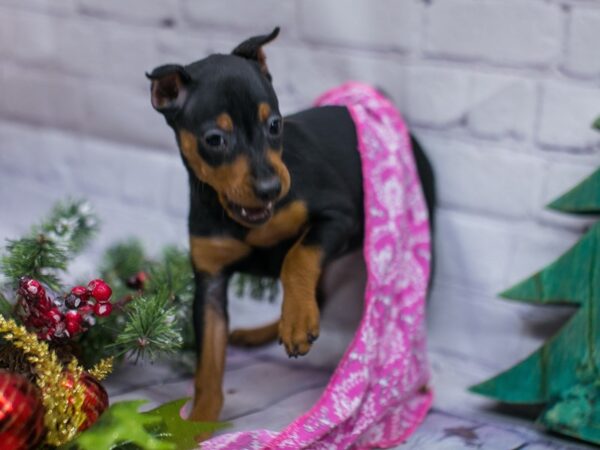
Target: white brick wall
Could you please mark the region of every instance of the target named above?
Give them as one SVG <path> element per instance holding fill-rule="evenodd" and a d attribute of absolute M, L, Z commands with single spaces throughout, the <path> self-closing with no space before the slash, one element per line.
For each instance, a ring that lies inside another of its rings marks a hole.
<path fill-rule="evenodd" d="M 90 197 L 104 221 L 103 232 L 86 258 L 81 259 L 80 270 L 91 270 L 101 249 L 119 238 L 137 234 L 154 250 L 168 242 L 185 242 L 186 181 L 172 135 L 161 117 L 151 109 L 144 72 L 163 62 L 190 62 L 214 51 L 227 52 L 244 38 L 282 26 L 281 37 L 266 50 L 283 110 L 289 112 L 309 104 L 322 91 L 349 79 L 363 79 L 384 88 L 401 108 L 416 134 L 420 136 L 437 172 L 440 207 L 437 228 L 437 279 L 431 309 L 432 347 L 481 360 L 490 366 L 507 364 L 531 348 L 541 339 L 526 331 L 529 318 L 517 304 L 494 299 L 495 293 L 550 261 L 573 242 L 589 222 L 544 210 L 543 205 L 600 165 L 600 135 L 588 129 L 600 109 L 600 2 L 576 0 L 433 0 L 379 1 L 303 0 L 288 1 L 180 0 L 93 1 L 89 0 L 0 0 L 0 238 L 18 235 L 46 210 L 50 201 L 70 194 Z M 489 354 L 491 341 L 515 332 L 501 356 Z M 473 340 L 473 333 L 487 333 L 485 339 Z"/>

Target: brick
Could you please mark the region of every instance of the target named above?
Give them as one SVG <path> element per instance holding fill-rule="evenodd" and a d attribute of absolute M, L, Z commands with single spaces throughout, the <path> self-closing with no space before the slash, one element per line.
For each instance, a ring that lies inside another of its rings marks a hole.
<path fill-rule="evenodd" d="M 404 113 L 408 116 L 412 124 L 437 127 L 446 127 L 456 125 L 464 118 L 467 111 L 469 90 L 469 76 L 468 72 L 453 69 L 420 66 L 408 68 L 405 89 Z"/>
<path fill-rule="evenodd" d="M 160 211 L 156 211 L 137 205 L 131 205 L 127 203 L 101 197 L 90 196 L 90 200 L 102 222 L 101 230 L 89 251 L 100 253 L 106 248 L 120 241 L 133 238 L 140 239 L 149 256 L 157 256 L 164 246 L 170 244 L 179 244 L 187 242 L 186 221 L 183 217 L 177 218 L 167 215 Z"/>
<path fill-rule="evenodd" d="M 0 203 L 2 207 L 2 227 L 11 228 L 14 232 L 9 238 L 18 238 L 29 231 L 32 225 L 38 224 L 43 215 L 47 214 L 53 204 L 57 201 L 65 198 L 73 192 L 65 185 L 57 185 L 50 189 L 45 185 L 36 181 L 34 177 L 16 177 L 9 174 L 4 174 L 0 179 Z"/>
<path fill-rule="evenodd" d="M 573 7 L 569 19 L 569 33 L 566 43 L 566 52 L 563 64 L 564 70 L 570 74 L 589 77 L 600 75 L 600 58 L 597 52 L 597 43 L 600 42 L 600 10 L 597 9 Z"/>
<path fill-rule="evenodd" d="M 542 269 L 553 262 L 572 246 L 580 237 L 580 233 L 574 231 L 564 230 L 540 226 L 536 224 L 526 223 L 516 231 L 514 238 L 515 242 L 514 253 L 512 254 L 505 284 L 507 289 L 508 288 Z"/>
<path fill-rule="evenodd" d="M 179 155 L 177 157 L 171 158 L 166 166 L 168 180 L 166 185 L 167 193 L 167 200 L 166 209 L 171 212 L 179 216 L 187 216 L 189 208 L 189 189 L 188 174 Z"/>
<path fill-rule="evenodd" d="M 403 83 L 405 71 L 401 63 L 388 58 L 372 56 L 364 53 L 336 52 L 328 50 L 312 50 L 290 49 L 285 48 L 279 53 L 272 56 L 271 61 L 277 60 L 279 66 L 283 60 L 285 67 L 278 67 L 273 73 L 276 87 L 281 80 L 287 90 L 303 100 L 306 106 L 326 90 L 351 80 L 367 82 L 381 88 L 399 104 L 403 101 Z M 318 67 L 318 74 L 314 69 Z"/>
<path fill-rule="evenodd" d="M 88 137 L 82 140 L 80 152 L 73 166 L 73 173 L 80 191 L 91 198 L 103 198 L 120 199 L 123 187 L 124 181 L 128 175 L 126 166 L 120 163 L 122 152 L 120 147 L 109 141 L 100 140 Z"/>
<path fill-rule="evenodd" d="M 149 83 L 144 73 L 163 63 L 157 50 L 157 33 L 152 29 L 118 24 L 88 19 L 89 20 L 68 21 L 56 29 L 57 47 L 54 64 L 66 71 L 80 75 L 84 75 L 101 82 L 113 81 L 118 85 L 126 84 L 137 87 L 146 93 Z"/>
<path fill-rule="evenodd" d="M 118 163 L 126 168 L 126 175 L 122 182 L 122 188 L 121 195 L 127 204 L 136 205 L 142 205 L 152 209 L 163 210 L 167 199 L 167 189 L 169 185 L 168 172 L 168 167 L 174 156 L 163 153 L 151 151 L 141 148 L 126 146 L 119 146 L 119 154 Z"/>
<path fill-rule="evenodd" d="M 562 160 L 550 161 L 545 168 L 541 187 L 534 211 L 536 217 L 540 223 L 556 227 L 563 227 L 581 232 L 591 225 L 598 218 L 586 216 L 583 217 L 552 210 L 546 207 L 549 203 L 570 190 L 594 171 L 596 167 L 600 166 L 600 155 L 595 155 L 582 161 L 576 160 L 577 164 Z M 580 155 L 577 159 L 582 159 Z"/>
<path fill-rule="evenodd" d="M 438 209 L 436 220 L 435 250 L 436 254 L 436 277 L 439 281 L 450 282 L 456 285 L 465 285 L 484 292 L 493 293 L 503 288 L 503 283 L 507 271 L 513 245 L 512 226 L 506 222 L 491 220 L 481 216 L 442 209 Z"/>
<path fill-rule="evenodd" d="M 599 114 L 600 94 L 600 89 L 575 86 L 565 82 L 547 81 L 543 86 L 541 112 L 537 134 L 537 138 L 540 143 L 551 148 L 566 148 L 580 150 L 589 150 L 597 146 L 600 142 L 600 134 L 591 129 L 591 124 Z"/>
<path fill-rule="evenodd" d="M 37 153 L 40 147 L 40 140 L 38 134 L 34 132 L 32 128 L 17 125 L 13 122 L 4 122 L 0 124 L 0 142 L 2 142 L 2 151 L 0 151 L 0 166 L 1 174 L 0 179 L 4 178 L 4 175 L 12 175 L 16 177 L 27 177 L 32 175 L 32 172 L 38 164 L 36 161 Z"/>
<path fill-rule="evenodd" d="M 276 0 L 256 0 L 252 2 L 252 6 L 248 7 L 249 3 L 245 0 L 230 0 L 226 2 L 218 0 L 204 0 L 200 2 L 193 0 L 183 0 L 182 9 L 184 18 L 192 25 L 201 25 L 225 27 L 229 29 L 233 28 L 251 30 L 249 36 L 241 36 L 238 43 L 243 41 L 246 37 L 268 33 L 276 26 L 282 26 L 282 35 L 289 35 L 294 21 L 294 2 L 283 2 Z"/>
<path fill-rule="evenodd" d="M 350 7 L 345 0 L 303 0 L 299 3 L 298 16 L 302 37 L 310 42 L 369 48 L 410 50 L 417 47 L 421 29 L 421 15 L 422 3 L 413 0 L 401 2 L 390 0 L 379 0 L 375 2 L 367 0 L 353 1 Z"/>
<path fill-rule="evenodd" d="M 178 17 L 178 4 L 176 0 L 129 0 L 125 2 L 118 0 L 104 0 L 100 2 L 93 0 L 78 0 L 79 7 L 82 12 L 91 16 L 109 19 L 127 21 L 146 24 L 170 26 L 175 23 Z"/>
<path fill-rule="evenodd" d="M 56 19 L 51 16 L 19 10 L 13 10 L 6 8 L 0 8 L 0 36 L 2 40 L 0 44 L 0 52 L 15 60 L 40 65 L 51 64 L 56 53 L 56 38 L 55 33 Z"/>
<path fill-rule="evenodd" d="M 118 83 L 127 82 L 140 88 L 146 95 L 149 91 L 149 82 L 145 76 L 145 72 L 149 72 L 155 67 L 166 62 L 160 58 L 156 46 L 156 34 L 155 30 L 127 27 L 119 27 L 103 24 L 103 31 L 106 37 L 104 43 L 104 59 L 103 64 L 107 75 Z"/>
<path fill-rule="evenodd" d="M 72 129 L 81 129 L 85 116 L 83 106 L 83 96 L 84 84 L 82 80 L 70 76 L 49 72 L 29 70 L 6 64 L 3 75 L 3 100 L 0 104 L 0 114 L 8 118 L 20 120 L 25 122 Z"/>
<path fill-rule="evenodd" d="M 165 30 L 157 35 L 156 49 L 160 60 L 159 64 L 174 62 L 181 64 L 188 64 L 204 58 L 213 53 L 221 53 L 226 54 L 231 52 L 239 43 L 239 39 L 232 36 L 228 39 L 220 36 L 215 36 L 214 33 L 205 32 L 200 34 L 187 33 L 183 34 L 178 30 Z M 269 64 L 271 64 L 271 55 L 274 50 L 280 46 L 280 42 L 276 41 L 266 47 L 266 52 Z"/>
<path fill-rule="evenodd" d="M 548 324 L 559 325 L 561 319 L 566 319 L 564 309 L 559 307 L 541 308 L 539 306 L 508 301 L 498 298 L 495 294 L 443 282 L 435 282 L 428 308 L 428 340 L 431 351 L 455 356 L 465 362 L 466 373 L 462 374 L 462 380 L 470 378 L 470 383 L 479 382 L 513 365 L 535 350 L 548 338 L 552 337 Z M 485 366 L 487 374 L 476 379 L 471 378 L 473 367 Z M 535 324 L 535 333 L 532 329 Z"/>
<path fill-rule="evenodd" d="M 533 132 L 536 103 L 536 89 L 535 82 L 522 78 L 492 75 L 478 75 L 473 77 L 469 98 L 469 110 L 467 116 L 467 127 L 475 135 L 488 138 L 510 137 L 520 139 L 528 138 Z"/>
<path fill-rule="evenodd" d="M 64 15 L 72 13 L 75 11 L 75 0 L 2 0 L 2 5 L 7 6 L 16 7 L 32 11 L 33 10 L 48 13 Z"/>
<path fill-rule="evenodd" d="M 531 215 L 535 199 L 535 194 L 542 182 L 543 159 L 522 154 L 497 146 L 471 144 L 429 134 L 419 133 L 418 137 L 433 166 L 436 182 L 439 203 L 443 207 L 455 210 L 463 210 L 481 214 L 522 219 Z"/>
<path fill-rule="evenodd" d="M 101 28 L 98 21 L 82 19 L 78 20 L 64 20 L 55 26 L 55 34 L 56 46 L 53 56 L 53 65 L 66 72 L 84 76 L 97 76 L 106 77 L 106 73 L 114 66 L 107 61 L 108 55 L 104 43 L 107 38 L 106 31 Z"/>
<path fill-rule="evenodd" d="M 175 148 L 175 142 L 172 131 L 166 124 L 163 117 L 151 107 L 149 91 L 145 92 L 129 89 L 114 84 L 94 83 L 89 86 L 86 92 L 86 132 L 108 139 L 161 148 Z"/>
<path fill-rule="evenodd" d="M 560 49 L 562 33 L 560 5 L 539 1 L 524 2 L 496 0 L 451 0 L 435 2 L 428 8 L 425 48 L 427 54 L 436 56 L 489 61 L 494 63 L 516 65 L 547 66 L 557 59 Z"/>

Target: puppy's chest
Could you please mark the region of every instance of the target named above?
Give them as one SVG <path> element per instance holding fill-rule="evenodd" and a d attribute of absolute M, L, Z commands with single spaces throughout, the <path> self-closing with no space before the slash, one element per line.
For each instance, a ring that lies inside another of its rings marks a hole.
<path fill-rule="evenodd" d="M 308 222 L 308 209 L 303 201 L 296 200 L 290 203 L 275 213 L 275 215 L 265 224 L 249 231 L 244 238 L 245 243 L 253 247 L 271 247 L 283 241 L 294 237 L 301 233 Z"/>

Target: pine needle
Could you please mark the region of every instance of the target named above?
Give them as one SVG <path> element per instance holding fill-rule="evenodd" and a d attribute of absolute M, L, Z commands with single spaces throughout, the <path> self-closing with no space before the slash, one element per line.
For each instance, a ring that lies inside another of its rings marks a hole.
<path fill-rule="evenodd" d="M 127 353 L 137 362 L 140 358 L 154 360 L 160 355 L 175 353 L 182 345 L 181 331 L 176 322 L 176 308 L 168 306 L 169 298 L 164 291 L 151 295 L 137 298 L 128 305 L 129 310 L 127 323 L 124 328 L 119 334 L 114 345 L 120 348 L 120 353 Z"/>

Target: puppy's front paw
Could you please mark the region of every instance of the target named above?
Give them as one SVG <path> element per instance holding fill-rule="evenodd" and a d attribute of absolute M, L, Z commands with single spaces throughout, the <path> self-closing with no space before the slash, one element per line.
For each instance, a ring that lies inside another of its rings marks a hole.
<path fill-rule="evenodd" d="M 311 347 L 312 343 L 316 341 L 319 335 L 319 310 L 315 301 L 289 305 L 284 301 L 281 319 L 279 325 L 279 332 L 280 342 L 284 344 L 286 351 L 290 358 L 301 356 L 307 354 Z"/>

